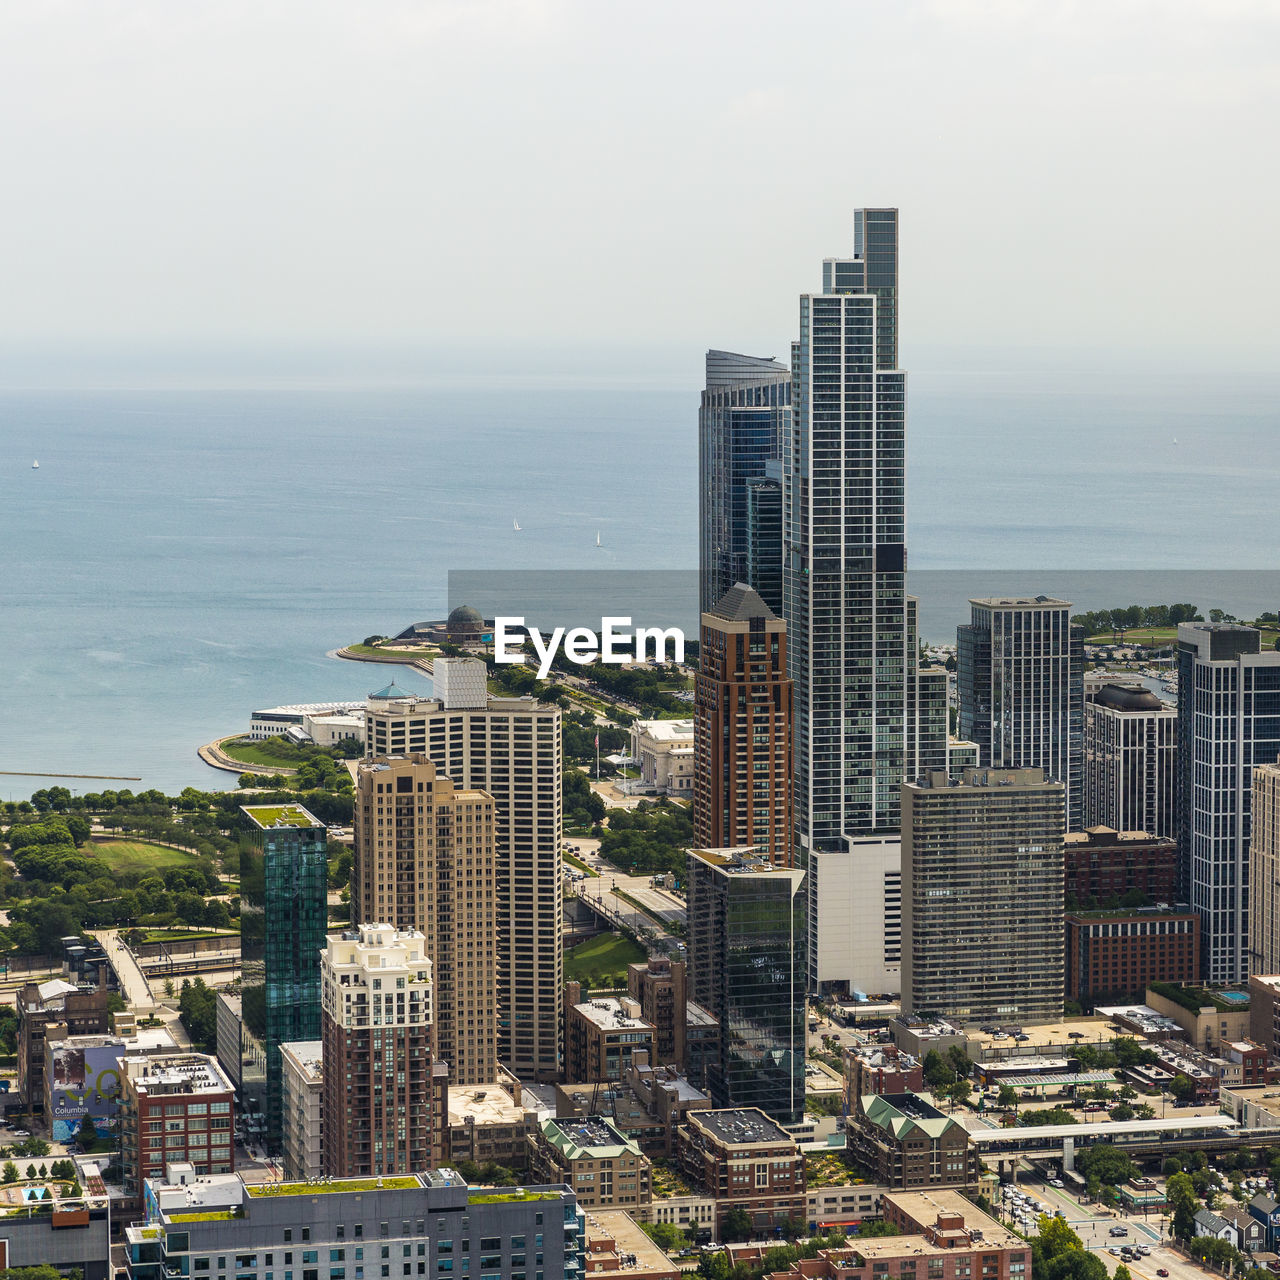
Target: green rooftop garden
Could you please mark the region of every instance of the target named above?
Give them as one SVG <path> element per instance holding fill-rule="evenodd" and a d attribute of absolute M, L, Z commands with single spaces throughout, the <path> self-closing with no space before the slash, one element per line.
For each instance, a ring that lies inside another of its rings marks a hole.
<path fill-rule="evenodd" d="M 241 1209 L 226 1209 L 222 1210 L 199 1211 L 187 1213 L 170 1213 L 167 1220 L 171 1223 L 183 1223 L 230 1220 L 244 1215 Z"/>
<path fill-rule="evenodd" d="M 1208 1007 L 1220 1012 L 1244 1012 L 1248 1010 L 1248 1002 L 1243 1000 L 1233 1001 L 1226 1000 L 1216 993 L 1206 988 L 1195 986 L 1182 986 L 1167 982 L 1153 982 L 1148 985 L 1152 991 L 1174 1002 L 1191 1012 L 1198 1013 L 1201 1008 Z"/>
<path fill-rule="evenodd" d="M 257 824 L 265 829 L 283 824 L 290 827 L 307 828 L 320 825 L 317 820 L 299 805 L 277 805 L 243 806 L 244 810 Z"/>
<path fill-rule="evenodd" d="M 381 1189 L 413 1189 L 422 1185 L 416 1177 L 408 1176 L 369 1178 L 308 1182 L 287 1182 L 246 1185 L 245 1190 L 251 1197 L 264 1197 L 276 1195 L 307 1195 L 375 1191 Z"/>

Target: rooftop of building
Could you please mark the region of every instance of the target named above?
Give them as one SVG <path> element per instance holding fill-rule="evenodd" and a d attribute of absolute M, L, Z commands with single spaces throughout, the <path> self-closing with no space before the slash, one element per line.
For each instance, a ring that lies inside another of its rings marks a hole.
<path fill-rule="evenodd" d="M 462 1125 L 469 1121 L 479 1126 L 503 1124 L 514 1125 L 523 1123 L 529 1110 L 517 1103 L 508 1091 L 498 1083 L 482 1086 L 450 1086 L 448 1090 L 448 1121 L 450 1125 Z"/>
<path fill-rule="evenodd" d="M 1006 1248 L 1025 1246 L 1026 1241 L 1001 1225 L 996 1219 L 985 1213 L 958 1191 L 945 1189 L 934 1189 L 926 1191 L 906 1192 L 892 1191 L 885 1197 L 914 1220 L 927 1226 L 936 1223 L 940 1217 L 960 1216 L 967 1230 L 981 1232 L 981 1240 L 984 1245 Z M 888 1237 L 883 1242 L 890 1245 L 894 1238 Z"/>
<path fill-rule="evenodd" d="M 795 1146 L 794 1137 L 758 1108 L 727 1108 L 702 1110 L 689 1113 L 690 1123 L 705 1130 L 726 1146 L 755 1146 L 777 1143 Z"/>
<path fill-rule="evenodd" d="M 241 810 L 259 829 L 285 828 L 310 828 L 323 827 L 323 824 L 299 804 L 284 804 L 280 805 L 259 805 L 241 806 Z"/>
<path fill-rule="evenodd" d="M 709 865 L 733 874 L 774 874 L 791 872 L 792 869 L 776 865 L 755 846 L 738 846 L 712 849 L 689 849 L 690 856 L 695 857 Z"/>
<path fill-rule="evenodd" d="M 846 1047 L 845 1054 L 849 1060 L 855 1059 L 869 1068 L 907 1071 L 920 1066 L 919 1060 L 909 1053 L 892 1044 L 867 1043 Z"/>
<path fill-rule="evenodd" d="M 692 743 L 694 734 L 694 719 L 656 719 L 652 720 L 635 720 L 631 728 L 657 742 Z"/>
<path fill-rule="evenodd" d="M 1063 783 L 1045 779 L 1044 769 L 1033 767 L 1017 768 L 965 767 L 956 775 L 943 770 L 932 770 L 905 784 L 909 789 L 920 791 L 964 792 L 975 789 L 989 790 L 1006 789 L 1050 791 L 1063 789 Z"/>
<path fill-rule="evenodd" d="M 913 1092 L 897 1094 L 870 1094 L 861 1096 L 860 1107 L 867 1120 L 878 1127 L 890 1131 L 899 1139 L 922 1135 L 929 1138 L 937 1138 L 959 1123 Z"/>
<path fill-rule="evenodd" d="M 215 1058 L 195 1053 L 148 1056 L 125 1056 L 121 1062 L 122 1072 L 140 1095 L 188 1095 L 233 1093 L 233 1086 Z"/>
<path fill-rule="evenodd" d="M 315 715 L 344 713 L 363 708 L 363 701 L 331 701 L 301 704 L 289 704 L 257 710 L 252 713 L 253 717 L 276 715 Z"/>
<path fill-rule="evenodd" d="M 639 1146 L 623 1134 L 606 1118 L 599 1116 L 577 1118 L 546 1119 L 540 1122 L 540 1130 L 545 1140 L 555 1147 L 568 1159 L 589 1158 L 612 1158 L 626 1154 L 639 1155 Z"/>
<path fill-rule="evenodd" d="M 710 617 L 731 622 L 747 622 L 757 619 L 765 622 L 778 620 L 776 615 L 755 589 L 743 582 L 736 582 L 708 612 Z"/>
<path fill-rule="evenodd" d="M 1176 716 L 1176 708 L 1164 702 L 1157 695 L 1147 688 L 1113 683 L 1108 683 L 1100 687 L 1095 695 L 1094 705 L 1121 712 L 1161 713 L 1171 717 Z"/>
<path fill-rule="evenodd" d="M 1138 830 L 1121 831 L 1102 825 L 1098 825 L 1078 832 L 1069 832 L 1064 835 L 1064 844 L 1068 846 L 1081 845 L 1144 842 L 1149 842 L 1172 846 L 1177 843 L 1170 838 L 1153 835 L 1147 832 Z"/>
<path fill-rule="evenodd" d="M 627 998 L 599 997 L 573 1006 L 575 1014 L 593 1024 L 598 1030 L 606 1032 L 622 1030 L 654 1031 L 653 1025 L 639 1016 L 639 1008 L 636 1002 Z"/>
<path fill-rule="evenodd" d="M 1034 1053 L 1043 1048 L 1058 1048 L 1068 1055 L 1078 1043 L 1107 1043 L 1115 1038 L 1117 1031 L 1106 1017 L 1095 1016 L 1069 1019 L 1059 1022 L 1022 1025 L 1019 1033 L 1027 1039 L 1014 1041 L 1006 1029 L 1000 1036 L 993 1031 L 968 1031 L 971 1057 L 984 1057 L 993 1052 L 1014 1050 L 1020 1055 Z"/>
<path fill-rule="evenodd" d="M 717 1019 L 701 1005 L 692 1000 L 688 1000 L 686 1010 L 686 1026 L 690 1028 L 696 1027 L 705 1028 L 714 1027 L 718 1025 Z"/>
<path fill-rule="evenodd" d="M 393 924 L 379 923 L 367 923 L 345 931 L 338 937 L 329 936 L 325 957 L 327 963 L 343 968 L 369 968 L 375 970 L 393 970 L 411 965 L 430 968 L 426 955 L 426 937 L 415 929 L 398 930 Z"/>
<path fill-rule="evenodd" d="M 1160 981 L 1149 983 L 1149 992 L 1167 999 L 1190 1012 L 1198 1014 L 1203 1008 L 1219 1012 L 1249 1013 L 1249 997 L 1247 991 L 1217 990 L 1195 985 Z"/>
<path fill-rule="evenodd" d="M 1065 913 L 1064 920 L 1096 923 L 1106 921 L 1140 921 L 1153 919 L 1168 920 L 1198 920 L 1199 916 L 1186 904 L 1159 903 L 1153 906 L 1127 909 L 1094 910 L 1086 911 L 1069 911 Z"/>
<path fill-rule="evenodd" d="M 969 603 L 975 606 L 996 609 L 1072 608 L 1072 602 L 1043 595 L 1032 597 L 1005 597 L 971 598 Z"/>
<path fill-rule="evenodd" d="M 624 1209 L 593 1209 L 584 1211 L 586 1220 L 585 1242 L 587 1257 L 587 1274 L 598 1271 L 621 1271 L 625 1274 L 638 1274 L 668 1272 L 678 1275 L 679 1269 Z M 618 1259 L 618 1265 L 611 1264 L 613 1259 Z M 622 1258 L 627 1259 L 625 1266 L 621 1265 Z"/>
<path fill-rule="evenodd" d="M 1179 1024 L 1149 1006 L 1142 1004 L 1138 1005 L 1095 1006 L 1095 1015 L 1110 1020 L 1122 1019 L 1138 1030 L 1146 1034 L 1175 1034 L 1181 1031 Z"/>
<path fill-rule="evenodd" d="M 309 1084 L 318 1084 L 322 1082 L 323 1054 L 323 1042 L 318 1040 L 282 1042 L 280 1046 L 281 1056 L 290 1059 Z"/>

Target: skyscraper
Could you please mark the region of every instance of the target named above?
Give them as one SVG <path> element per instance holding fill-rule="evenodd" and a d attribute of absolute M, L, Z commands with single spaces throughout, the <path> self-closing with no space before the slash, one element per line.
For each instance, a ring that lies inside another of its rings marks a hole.
<path fill-rule="evenodd" d="M 791 718 L 792 684 L 786 672 L 786 628 L 753 589 L 739 582 L 701 617 L 700 667 L 695 686 L 695 770 L 693 808 L 694 841 L 704 848 L 752 846 L 779 865 L 791 864 Z"/>
<path fill-rule="evenodd" d="M 351 886 L 352 923 L 358 926 L 388 925 L 423 934 L 423 950 L 434 971 L 433 1011 L 437 1057 L 448 1065 L 452 1085 L 488 1085 L 498 1080 L 497 1015 L 497 906 L 493 798 L 483 791 L 457 789 L 422 752 L 402 757 L 380 757 L 360 763 L 356 771 L 355 853 Z"/>
<path fill-rule="evenodd" d="M 242 843 L 240 862 L 243 1032 L 253 1042 L 249 1055 L 262 1063 L 262 1074 L 246 1072 L 243 1082 L 251 1131 L 261 1122 L 267 1150 L 281 1151 L 283 1131 L 281 1042 L 320 1038 L 320 951 L 325 945 L 327 925 L 327 828 L 300 805 L 243 806 L 249 836 Z"/>
<path fill-rule="evenodd" d="M 1062 1016 L 1064 975 L 1063 822 L 1063 784 L 1045 781 L 1041 769 L 975 769 L 956 779 L 937 771 L 903 787 L 903 1011 L 965 1020 L 1046 1020 Z"/>
<path fill-rule="evenodd" d="M 1003 769 L 1042 768 L 1047 779 L 1064 783 L 1067 831 L 1083 830 L 1083 632 L 1070 621 L 1071 603 L 1039 595 L 1035 597 L 971 599 L 972 623 L 958 628 L 959 736 L 979 744 L 981 766 Z"/>
<path fill-rule="evenodd" d="M 746 580 L 749 530 L 748 485 L 765 476 L 766 463 L 780 458 L 791 395 L 791 370 L 771 359 L 711 349 L 706 356 L 706 384 L 699 413 L 700 585 L 702 611 L 708 610 L 737 582 Z"/>
<path fill-rule="evenodd" d="M 1201 952 L 1207 980 L 1213 983 L 1241 983 L 1249 972 L 1249 886 L 1252 776 L 1255 765 L 1274 763 L 1280 753 L 1280 653 L 1260 650 L 1260 633 L 1252 627 L 1229 624 L 1180 623 L 1178 627 L 1178 828 L 1182 881 L 1190 905 L 1204 921 Z"/>
<path fill-rule="evenodd" d="M 1253 771 L 1251 796 L 1249 972 L 1258 975 L 1273 975 L 1280 972 L 1280 763 L 1273 762 L 1256 765 Z"/>
<path fill-rule="evenodd" d="M 757 1107 L 784 1124 L 800 1119 L 804 1111 L 806 1046 L 805 941 L 805 902 L 802 871 L 778 867 L 746 850 L 692 850 L 688 856 L 688 893 L 689 973 L 691 997 L 719 1021 L 719 1051 L 707 1070 L 709 1088 L 716 1107 Z"/>
<path fill-rule="evenodd" d="M 764 475 L 748 482 L 746 487 L 747 513 L 746 571 L 744 581 L 751 585 L 775 613 L 782 614 L 783 537 L 782 532 L 782 465 L 780 459 L 766 461 Z"/>
<path fill-rule="evenodd" d="M 368 699 L 366 748 L 368 758 L 422 753 L 459 788 L 486 791 L 494 800 L 498 991 L 498 1057 L 518 1075 L 545 1081 L 558 1079 L 562 1020 L 563 959 L 560 943 L 562 899 L 561 713 L 557 706 L 541 704 L 531 697 L 488 697 L 485 664 L 478 659 L 445 657 L 433 662 L 434 698 L 420 699 L 394 691 Z"/>
<path fill-rule="evenodd" d="M 1156 836 L 1171 837 L 1175 832 L 1176 738 L 1177 712 L 1145 688 L 1105 683 L 1083 707 L 1083 768 L 1084 790 L 1082 828 L 1105 826 L 1118 831 L 1144 831 Z"/>
<path fill-rule="evenodd" d="M 327 1175 L 342 1178 L 411 1173 L 439 1166 L 443 1160 L 447 1105 L 448 1070 L 436 1070 L 432 1052 L 432 966 L 425 949 L 426 938 L 416 930 L 399 931 L 389 924 L 367 924 L 328 941 L 322 959 L 322 1008 L 323 1077 L 322 1086 L 323 1169 Z"/>
<path fill-rule="evenodd" d="M 794 806 L 798 858 L 810 872 L 810 985 L 822 988 L 854 985 L 873 992 L 896 991 L 899 980 L 900 789 L 904 776 L 922 761 L 945 761 L 946 741 L 923 742 L 914 719 L 918 701 L 911 688 L 917 661 L 914 611 L 905 591 L 905 377 L 897 362 L 898 213 L 896 209 L 865 209 L 854 214 L 854 257 L 823 262 L 823 292 L 800 297 L 800 338 L 792 347 L 792 415 L 783 465 L 783 612 L 787 624 L 789 669 L 794 683 Z M 847 945 L 837 949 L 822 943 L 822 935 L 841 935 Z"/>

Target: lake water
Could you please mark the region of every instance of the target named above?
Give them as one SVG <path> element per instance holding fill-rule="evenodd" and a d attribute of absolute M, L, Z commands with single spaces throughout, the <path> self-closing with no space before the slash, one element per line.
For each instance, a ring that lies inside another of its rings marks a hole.
<path fill-rule="evenodd" d="M 140 775 L 138 787 L 226 786 L 232 779 L 197 760 L 197 745 L 245 727 L 255 706 L 361 697 L 394 675 L 414 689 L 414 675 L 325 657 L 334 647 L 444 612 L 449 569 L 695 569 L 697 386 L 684 390 L 493 390 L 0 392 L 0 652 L 0 771 Z M 922 633 L 946 640 L 972 593 L 1016 591 L 1065 593 L 1083 608 L 1184 599 L 1247 614 L 1278 607 L 1275 503 L 1280 457 L 1280 377 L 1100 377 L 1085 389 L 1064 374 L 928 373 L 911 374 L 909 506 L 912 589 L 922 597 Z M 0 798 L 23 798 L 47 779 L 0 776 Z"/>

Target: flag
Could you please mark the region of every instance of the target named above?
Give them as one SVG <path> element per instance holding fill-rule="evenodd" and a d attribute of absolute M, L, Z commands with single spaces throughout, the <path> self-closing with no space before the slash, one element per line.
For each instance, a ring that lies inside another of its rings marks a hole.
<path fill-rule="evenodd" d="M 599 749 L 600 744 L 599 735 L 598 731 L 595 735 L 594 743 L 595 749 Z"/>

